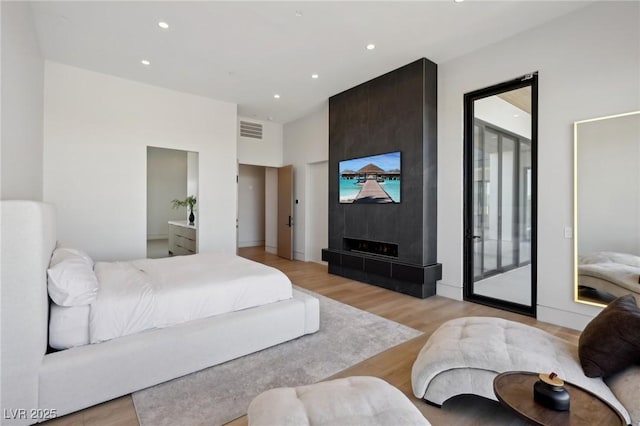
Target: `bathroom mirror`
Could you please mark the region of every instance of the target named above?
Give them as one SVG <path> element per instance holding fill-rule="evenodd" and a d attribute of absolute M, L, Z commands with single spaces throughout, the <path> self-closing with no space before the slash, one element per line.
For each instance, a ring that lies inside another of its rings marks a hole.
<path fill-rule="evenodd" d="M 640 301 L 640 111 L 574 122 L 574 267 L 575 301 L 601 306 L 620 296 L 632 293 Z"/>

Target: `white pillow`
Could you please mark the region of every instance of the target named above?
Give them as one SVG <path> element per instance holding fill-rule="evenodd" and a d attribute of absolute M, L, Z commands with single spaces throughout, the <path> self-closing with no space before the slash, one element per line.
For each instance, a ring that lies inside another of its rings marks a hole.
<path fill-rule="evenodd" d="M 74 258 L 78 257 L 83 259 L 92 269 L 94 265 L 94 260 L 86 253 L 84 251 L 72 248 L 60 247 L 54 250 L 52 256 L 49 267 L 52 267 L 66 259 Z"/>
<path fill-rule="evenodd" d="M 57 263 L 48 269 L 48 289 L 49 295 L 54 302 L 61 306 L 77 306 L 90 304 L 96 299 L 98 290 L 98 281 L 91 265 L 84 258 L 77 256 L 72 256 Z"/>
<path fill-rule="evenodd" d="M 63 307 L 51 302 L 50 307 L 49 336 L 49 344 L 52 348 L 61 350 L 89 344 L 89 318 L 91 305 L 87 305 L 70 307 Z"/>

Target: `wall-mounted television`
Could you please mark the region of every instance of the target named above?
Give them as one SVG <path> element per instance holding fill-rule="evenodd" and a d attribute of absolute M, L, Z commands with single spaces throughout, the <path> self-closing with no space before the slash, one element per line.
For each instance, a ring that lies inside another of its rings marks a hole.
<path fill-rule="evenodd" d="M 340 203 L 369 204 L 399 203 L 401 192 L 401 154 L 400 151 L 340 161 L 339 166 L 339 195 Z"/>

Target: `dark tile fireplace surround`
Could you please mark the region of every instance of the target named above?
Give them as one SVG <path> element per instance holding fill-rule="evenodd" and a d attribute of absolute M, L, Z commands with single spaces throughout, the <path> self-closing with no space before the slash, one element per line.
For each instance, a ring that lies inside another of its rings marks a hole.
<path fill-rule="evenodd" d="M 442 267 L 437 261 L 436 247 L 437 221 L 437 65 L 424 58 L 329 98 L 329 247 L 322 251 L 322 259 L 328 262 L 331 273 L 423 298 L 435 295 L 436 281 L 441 279 Z M 385 153 L 401 151 L 401 202 L 391 204 L 339 204 L 338 164 L 342 160 Z"/>
<path fill-rule="evenodd" d="M 358 253 L 374 255 L 383 256 L 393 259 L 397 259 L 398 255 L 398 245 L 393 243 L 380 242 L 349 238 L 344 238 L 344 250 Z"/>

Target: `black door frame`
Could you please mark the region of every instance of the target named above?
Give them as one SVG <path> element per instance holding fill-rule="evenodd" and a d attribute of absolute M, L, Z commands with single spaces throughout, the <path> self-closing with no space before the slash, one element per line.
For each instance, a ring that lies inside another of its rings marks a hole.
<path fill-rule="evenodd" d="M 489 87 L 468 93 L 464 95 L 464 170 L 463 180 L 464 184 L 463 215 L 463 295 L 465 300 L 535 317 L 537 304 L 537 183 L 538 161 L 537 157 L 538 125 L 538 73 L 534 72 L 518 78 Z M 474 101 L 527 86 L 531 86 L 531 180 L 531 252 L 530 256 L 531 266 L 531 306 L 521 304 L 477 294 L 473 291 L 474 281 L 473 228 L 473 185 L 474 171 L 473 157 L 474 115 Z"/>

